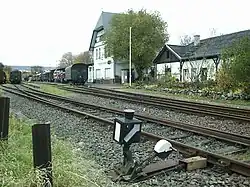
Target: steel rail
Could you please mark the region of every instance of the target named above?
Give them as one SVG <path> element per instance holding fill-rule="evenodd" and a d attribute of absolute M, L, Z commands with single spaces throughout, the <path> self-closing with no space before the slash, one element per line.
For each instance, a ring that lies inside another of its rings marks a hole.
<path fill-rule="evenodd" d="M 175 99 L 164 97 L 151 95 L 143 93 L 135 93 L 127 91 L 124 91 L 106 88 L 91 87 L 81 86 L 73 86 L 73 88 L 79 90 L 83 90 L 78 88 L 81 88 L 91 90 L 102 93 L 104 92 L 108 92 L 114 94 L 118 94 L 118 96 L 131 96 L 131 95 L 139 98 L 140 99 L 146 100 L 150 99 L 156 101 L 166 102 L 174 104 L 180 104 L 190 106 L 195 106 L 203 108 L 211 109 L 215 110 L 219 110 L 227 112 L 238 113 L 242 113 L 250 115 L 250 109 L 246 109 L 233 107 L 218 105 L 214 104 L 198 103 L 200 102 L 188 101 L 179 99 Z M 46 83 L 44 84 L 48 84 L 61 87 L 67 87 L 68 85 L 53 83 Z"/>
<path fill-rule="evenodd" d="M 189 105 L 184 106 L 179 104 L 163 103 L 160 101 L 148 100 L 144 100 L 141 98 L 134 98 L 130 96 L 128 96 L 114 95 L 110 93 L 99 92 L 99 93 L 91 91 L 85 90 L 81 90 L 73 88 L 65 87 L 61 87 L 59 88 L 67 91 L 71 91 L 77 93 L 86 94 L 90 94 L 96 96 L 113 99 L 117 99 L 125 101 L 133 102 L 138 103 L 145 104 L 153 106 L 165 108 L 172 109 L 189 113 L 193 114 L 194 113 L 208 115 L 213 116 L 230 119 L 247 122 L 250 122 L 250 116 L 243 115 L 237 114 L 232 114 L 224 111 L 224 112 L 206 109 L 207 108 L 200 106 L 202 107 L 187 106 Z"/>
<path fill-rule="evenodd" d="M 239 161 L 223 156 L 199 149 L 176 141 L 159 136 L 146 132 L 142 132 L 142 135 L 154 141 L 157 141 L 161 139 L 165 139 L 170 142 L 176 148 L 182 153 L 190 156 L 193 155 L 199 155 L 207 158 L 207 161 L 212 164 L 227 168 L 228 169 L 232 171 L 248 177 L 250 176 L 250 164 Z M 106 124 L 113 125 L 113 121 L 98 117 L 91 114 L 80 111 L 73 109 L 67 108 L 69 107 L 60 106 L 56 103 L 47 100 L 37 96 L 30 94 L 30 95 L 14 91 L 9 88 L 3 87 L 2 89 L 7 92 L 36 101 L 43 103 L 62 110 L 70 112 L 74 114 L 91 118 L 97 120 Z"/>
<path fill-rule="evenodd" d="M 218 110 L 236 113 L 242 113 L 249 114 L 250 116 L 250 109 L 245 109 L 233 107 L 223 106 L 222 105 L 208 104 L 196 102 L 189 101 L 177 99 L 172 99 L 164 97 L 150 95 L 148 94 L 136 93 L 124 91 L 117 90 L 104 88 L 90 87 L 90 88 L 88 87 L 87 89 L 91 89 L 100 92 L 106 92 L 120 94 L 127 96 L 132 96 L 130 95 L 144 99 L 153 99 L 154 101 L 169 102 L 179 104 L 196 106 L 201 107 L 205 107 L 205 108 Z M 80 88 L 84 88 L 86 89 L 86 87 L 80 87 Z M 79 90 L 79 87 L 77 87 L 78 88 Z"/>
<path fill-rule="evenodd" d="M 242 145 L 250 147 L 250 136 L 246 136 L 234 133 L 224 132 L 221 131 L 214 128 L 202 127 L 203 126 L 193 125 L 186 123 L 178 122 L 161 118 L 158 118 L 147 115 L 139 114 L 135 114 L 136 117 L 144 121 L 160 124 L 159 125 L 167 126 L 186 131 L 198 134 L 203 135 L 221 140 L 228 142 Z M 36 90 L 37 91 L 30 91 L 26 90 L 25 92 L 26 92 L 37 95 L 48 97 L 59 100 L 68 102 L 78 106 L 89 107 L 93 109 L 99 109 L 99 110 L 112 112 L 116 114 L 121 114 L 125 113 L 121 110 L 115 108 L 100 106 L 95 105 L 83 102 L 76 101 L 69 98 Z M 28 87 L 23 86 L 26 88 Z"/>

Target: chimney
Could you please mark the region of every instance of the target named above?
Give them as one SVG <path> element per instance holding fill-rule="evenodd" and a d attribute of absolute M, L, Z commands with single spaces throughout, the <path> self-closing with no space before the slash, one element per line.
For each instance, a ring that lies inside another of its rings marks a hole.
<path fill-rule="evenodd" d="M 200 41 L 200 35 L 194 35 L 194 46 L 195 46 L 199 45 Z"/>

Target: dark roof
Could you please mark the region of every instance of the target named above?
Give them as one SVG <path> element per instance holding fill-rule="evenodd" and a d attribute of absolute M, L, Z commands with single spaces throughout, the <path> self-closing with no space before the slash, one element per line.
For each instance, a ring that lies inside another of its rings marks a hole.
<path fill-rule="evenodd" d="M 93 31 L 91 40 L 89 50 L 91 51 L 93 49 L 95 42 L 97 34 L 97 32 L 103 30 L 103 29 L 106 30 L 109 28 L 109 24 L 112 18 L 116 13 L 106 12 L 102 12 L 96 25 L 94 30 Z"/>
<path fill-rule="evenodd" d="M 178 45 L 172 45 L 168 44 L 164 45 L 163 50 L 165 50 L 167 45 L 179 55 L 182 59 L 186 60 L 190 58 L 195 58 L 214 57 L 219 56 L 223 48 L 230 47 L 234 42 L 238 41 L 244 37 L 250 37 L 250 30 L 244 30 L 246 31 L 242 31 L 223 35 L 209 38 L 201 40 L 198 46 L 194 46 L 193 42 L 186 46 Z M 163 53 L 161 51 L 156 57 L 155 59 L 160 55 Z"/>
<path fill-rule="evenodd" d="M 177 45 L 168 45 L 169 47 L 175 51 L 178 55 L 182 57 L 184 54 L 185 56 L 186 48 L 185 46 Z"/>

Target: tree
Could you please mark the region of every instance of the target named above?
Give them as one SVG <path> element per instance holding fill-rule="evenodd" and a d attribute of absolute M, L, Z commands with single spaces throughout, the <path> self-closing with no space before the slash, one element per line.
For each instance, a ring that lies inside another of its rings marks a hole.
<path fill-rule="evenodd" d="M 68 53 L 64 53 L 62 56 L 60 61 L 59 62 L 59 68 L 64 68 L 73 64 L 74 63 L 74 59 L 72 53 L 73 52 L 66 52 Z"/>
<path fill-rule="evenodd" d="M 83 52 L 75 56 L 74 57 L 74 63 L 79 63 L 90 64 L 91 63 L 91 59 L 90 56 L 89 51 L 84 51 L 86 52 Z"/>
<path fill-rule="evenodd" d="M 224 80 L 230 77 L 229 81 L 230 79 L 231 84 L 228 85 L 228 88 L 235 89 L 235 88 L 239 88 L 243 89 L 244 92 L 249 93 L 250 93 L 250 37 L 245 37 L 235 42 L 230 46 L 223 51 L 222 56 L 223 61 L 222 64 L 219 74 L 222 78 L 219 83 L 220 86 L 222 84 L 222 80 Z M 222 79 L 223 77 L 223 72 L 224 74 L 224 79 Z"/>
<path fill-rule="evenodd" d="M 44 68 L 41 66 L 32 66 L 31 69 L 31 74 L 42 73 Z"/>
<path fill-rule="evenodd" d="M 106 44 L 106 51 L 111 53 L 114 59 L 117 60 L 128 62 L 129 58 L 129 28 L 132 27 L 132 61 L 138 74 L 139 79 L 142 79 L 144 70 L 150 67 L 153 59 L 168 39 L 167 26 L 167 22 L 163 21 L 158 12 L 149 13 L 143 9 L 137 12 L 132 10 L 128 10 L 127 12 L 120 14 L 114 15 L 111 21 L 110 26 L 105 35 L 104 40 L 104 44 Z"/>
<path fill-rule="evenodd" d="M 180 43 L 182 46 L 186 46 L 192 43 L 192 39 L 191 36 L 187 35 L 185 35 L 181 37 L 181 39 Z"/>

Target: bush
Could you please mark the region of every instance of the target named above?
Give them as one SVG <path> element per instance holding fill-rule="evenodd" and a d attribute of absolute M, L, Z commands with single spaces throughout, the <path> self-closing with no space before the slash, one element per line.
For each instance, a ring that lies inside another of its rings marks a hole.
<path fill-rule="evenodd" d="M 235 84 L 233 80 L 232 81 L 232 76 L 230 76 L 228 72 L 223 68 L 221 68 L 216 75 L 217 84 L 220 89 L 225 92 L 227 92 L 233 89 L 234 89 L 235 85 L 233 84 Z"/>
<path fill-rule="evenodd" d="M 170 88 L 174 87 L 178 87 L 178 82 L 175 77 L 170 74 L 166 74 L 162 76 L 158 79 L 157 84 L 159 87 L 166 87 Z"/>

